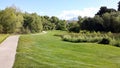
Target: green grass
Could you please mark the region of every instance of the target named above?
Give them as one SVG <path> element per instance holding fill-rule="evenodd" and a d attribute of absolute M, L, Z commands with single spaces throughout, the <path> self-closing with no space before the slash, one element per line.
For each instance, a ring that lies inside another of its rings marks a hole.
<path fill-rule="evenodd" d="M 0 34 L 0 43 L 6 39 L 9 35 L 7 34 Z"/>
<path fill-rule="evenodd" d="M 62 39 L 60 37 L 54 36 L 54 34 L 59 33 L 63 33 L 65 32 L 57 31 L 50 31 L 46 34 L 34 35 L 24 35 L 20 37 L 19 43 L 17 51 L 15 63 L 13 67 L 14 68 L 120 68 L 120 48 L 112 46 L 107 45 L 103 45 L 94 43 L 74 43 L 62 41 Z"/>

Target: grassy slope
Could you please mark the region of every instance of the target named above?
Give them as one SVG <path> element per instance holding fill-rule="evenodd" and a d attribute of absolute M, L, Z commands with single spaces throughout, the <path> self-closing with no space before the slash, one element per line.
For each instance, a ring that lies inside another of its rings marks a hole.
<path fill-rule="evenodd" d="M 8 34 L 0 34 L 0 43 L 9 36 L 8 35 Z"/>
<path fill-rule="evenodd" d="M 120 68 L 120 48 L 115 47 L 111 46 L 106 46 L 98 44 L 88 43 L 73 43 L 61 41 L 61 38 L 52 35 L 54 35 L 54 34 L 59 32 L 60 31 L 56 31 L 52 32 L 48 32 L 47 34 L 35 35 L 25 35 L 20 37 L 19 45 L 17 51 L 16 59 L 15 61 L 14 68 Z"/>

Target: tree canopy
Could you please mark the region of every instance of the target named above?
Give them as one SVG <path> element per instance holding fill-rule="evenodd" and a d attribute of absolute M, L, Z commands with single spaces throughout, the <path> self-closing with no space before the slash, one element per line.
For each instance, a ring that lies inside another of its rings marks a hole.
<path fill-rule="evenodd" d="M 98 31 L 107 32 L 111 31 L 109 32 L 119 33 L 120 31 L 120 0 L 118 3 L 118 10 L 116 10 L 113 8 L 107 8 L 106 6 L 102 6 L 98 12 L 96 13 L 94 17 L 86 17 L 82 18 L 81 16 L 78 16 L 78 22 L 77 20 L 73 21 L 62 20 L 57 17 L 53 16 L 52 17 L 46 16 L 41 16 L 36 13 L 33 13 L 21 12 L 20 9 L 19 9 L 14 6 L 5 8 L 4 10 L 0 10 L 0 33 L 33 33 L 40 32 L 44 30 L 66 30 L 70 32 L 79 32 L 81 30 Z"/>

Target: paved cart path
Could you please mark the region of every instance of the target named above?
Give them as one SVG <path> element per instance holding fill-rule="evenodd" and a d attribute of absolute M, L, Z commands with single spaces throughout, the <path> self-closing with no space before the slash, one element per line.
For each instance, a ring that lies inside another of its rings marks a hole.
<path fill-rule="evenodd" d="M 0 44 L 0 68 L 12 68 L 13 64 L 14 64 L 16 51 L 19 38 L 19 35 L 13 35 L 15 36 L 10 36 Z"/>

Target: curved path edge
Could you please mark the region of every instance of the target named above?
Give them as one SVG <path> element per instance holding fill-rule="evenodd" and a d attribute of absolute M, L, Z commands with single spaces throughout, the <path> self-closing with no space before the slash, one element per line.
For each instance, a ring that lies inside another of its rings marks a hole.
<path fill-rule="evenodd" d="M 10 36 L 0 44 L 0 68 L 12 68 L 13 65 L 15 60 L 16 51 L 19 39 L 20 36 L 18 35 L 13 35 L 15 36 Z"/>

